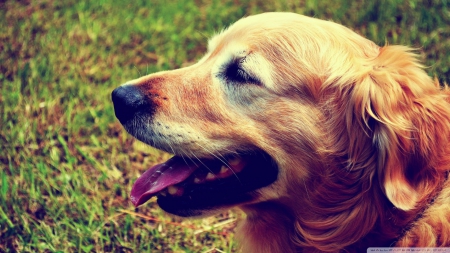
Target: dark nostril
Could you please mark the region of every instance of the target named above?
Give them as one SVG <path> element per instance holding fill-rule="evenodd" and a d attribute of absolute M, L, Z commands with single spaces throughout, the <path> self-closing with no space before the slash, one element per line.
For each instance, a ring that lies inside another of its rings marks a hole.
<path fill-rule="evenodd" d="M 112 99 L 114 103 L 117 103 L 132 107 L 138 105 L 143 102 L 144 97 L 140 90 L 134 86 L 130 85 L 124 85 L 115 89 L 112 93 Z"/>
<path fill-rule="evenodd" d="M 116 116 L 122 124 L 125 124 L 128 120 L 132 119 L 137 112 L 140 107 L 145 104 L 145 97 L 139 89 L 132 85 L 123 85 L 113 90 L 112 94 L 112 99 L 114 106 L 115 114 Z"/>

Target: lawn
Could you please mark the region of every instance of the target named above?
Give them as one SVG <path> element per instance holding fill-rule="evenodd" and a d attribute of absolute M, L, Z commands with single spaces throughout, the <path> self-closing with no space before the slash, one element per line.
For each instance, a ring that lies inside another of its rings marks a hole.
<path fill-rule="evenodd" d="M 171 156 L 136 141 L 127 134 L 115 118 L 110 96 L 111 91 L 120 84 L 146 74 L 188 65 L 196 61 L 205 50 L 208 37 L 244 16 L 267 11 L 291 11 L 334 21 L 348 26 L 379 44 L 402 44 L 417 48 L 430 76 L 437 78 L 442 82 L 450 83 L 450 1 L 391 0 L 359 1 L 344 0 L 332 1 L 215 0 L 175 1 L 160 0 L 114 1 L 101 0 L 83 1 L 68 0 L 56 1 L 23 1 L 0 1 L 0 252 L 236 252 L 232 229 L 243 215 L 234 209 L 213 217 L 200 220 L 185 220 L 164 214 L 157 206 L 154 200 L 139 208 L 134 208 L 129 201 L 129 193 L 134 180 L 150 166 Z"/>

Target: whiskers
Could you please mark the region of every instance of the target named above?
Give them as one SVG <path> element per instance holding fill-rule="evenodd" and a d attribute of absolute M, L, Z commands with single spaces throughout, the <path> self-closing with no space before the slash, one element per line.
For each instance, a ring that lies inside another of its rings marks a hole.
<path fill-rule="evenodd" d="M 139 75 L 140 78 L 142 76 L 139 70 L 135 65 L 134 68 L 138 71 Z"/>

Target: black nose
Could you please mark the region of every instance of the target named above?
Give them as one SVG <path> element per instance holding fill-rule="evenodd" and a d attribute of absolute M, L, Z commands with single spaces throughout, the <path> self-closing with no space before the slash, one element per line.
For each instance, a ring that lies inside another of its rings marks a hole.
<path fill-rule="evenodd" d="M 144 95 L 139 89 L 132 85 L 123 85 L 113 90 L 112 95 L 112 99 L 114 106 L 115 114 L 119 121 L 123 124 L 127 123 L 129 120 L 133 119 L 135 115 L 139 112 L 144 112 L 148 104 Z"/>

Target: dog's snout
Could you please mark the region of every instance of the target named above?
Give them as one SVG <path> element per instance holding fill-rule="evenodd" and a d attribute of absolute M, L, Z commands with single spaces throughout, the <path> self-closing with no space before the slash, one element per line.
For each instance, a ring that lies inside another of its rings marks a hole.
<path fill-rule="evenodd" d="M 123 125 L 124 124 L 135 116 L 135 114 L 139 112 L 141 108 L 146 107 L 147 103 L 145 95 L 136 87 L 132 85 L 123 85 L 113 90 L 112 95 L 112 100 L 114 105 L 115 115 Z"/>

